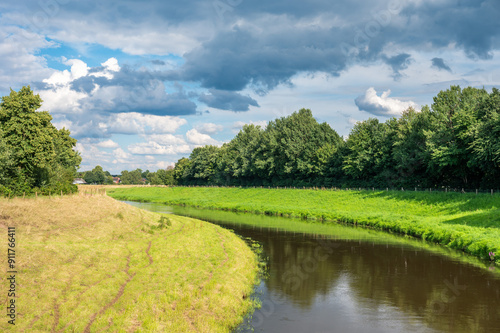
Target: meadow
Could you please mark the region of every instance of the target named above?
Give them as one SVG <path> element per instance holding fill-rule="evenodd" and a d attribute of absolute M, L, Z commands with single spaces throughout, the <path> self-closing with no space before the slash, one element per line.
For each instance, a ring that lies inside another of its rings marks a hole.
<path fill-rule="evenodd" d="M 49 332 L 136 332 L 182 332 L 189 331 L 212 332 L 230 332 L 256 304 L 250 296 L 258 277 L 258 261 L 256 255 L 244 241 L 231 232 L 213 224 L 190 218 L 146 212 L 103 195 L 90 195 L 80 191 L 79 195 L 22 199 L 0 199 L 0 228 L 5 234 L 0 265 L 7 272 L 7 227 L 15 227 L 16 249 L 16 294 L 17 316 L 14 329 L 5 316 L 0 323 L 0 331 Z M 7 279 L 1 287 L 7 297 Z"/>
<path fill-rule="evenodd" d="M 327 222 L 335 222 L 363 226 L 409 236 L 429 241 L 476 256 L 484 260 L 500 263 L 500 196 L 487 194 L 427 192 L 371 191 L 343 191 L 300 189 L 228 188 L 206 187 L 159 187 L 117 188 L 108 189 L 108 194 L 115 198 L 125 200 L 156 202 L 174 205 L 179 205 L 299 218 Z"/>

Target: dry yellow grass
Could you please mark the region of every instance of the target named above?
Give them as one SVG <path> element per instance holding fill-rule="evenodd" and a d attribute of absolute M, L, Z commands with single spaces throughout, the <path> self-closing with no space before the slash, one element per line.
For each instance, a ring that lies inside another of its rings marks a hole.
<path fill-rule="evenodd" d="M 5 234 L 1 243 L 1 267 L 7 272 L 7 227 L 16 227 L 17 317 L 14 331 L 27 332 L 225 332 L 237 325 L 253 305 L 249 297 L 257 275 L 256 257 L 243 241 L 229 231 L 208 223 L 193 219 L 169 215 L 172 225 L 166 228 L 158 228 L 161 215 L 140 210 L 102 195 L 81 195 L 32 199 L 0 199 L 0 231 Z M 1 284 L 3 305 L 7 304 L 7 282 Z M 0 323 L 0 331 L 12 330 L 5 317 Z"/>

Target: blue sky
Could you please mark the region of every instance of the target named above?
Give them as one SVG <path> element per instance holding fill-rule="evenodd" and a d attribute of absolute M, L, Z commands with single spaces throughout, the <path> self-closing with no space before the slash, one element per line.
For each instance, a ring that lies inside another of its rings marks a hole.
<path fill-rule="evenodd" d="M 83 158 L 80 170 L 89 170 L 98 164 L 113 173 L 139 168 L 152 171 L 172 165 L 199 145 L 212 144 L 219 145 L 230 140 L 244 124 L 265 125 L 269 120 L 288 115 L 302 108 L 309 108 L 320 122 L 326 122 L 341 135 L 347 136 L 355 122 L 377 116 L 381 121 L 397 116 L 406 108 L 432 104 L 432 96 L 452 85 L 492 88 L 500 86 L 500 19 L 500 2 L 496 0 L 357 0 L 274 1 L 250 0 L 126 1 L 27 0 L 0 3 L 0 92 L 3 96 L 28 84 L 45 100 L 42 109 L 51 113 L 58 128 L 67 127 L 78 141 L 77 147 Z"/>

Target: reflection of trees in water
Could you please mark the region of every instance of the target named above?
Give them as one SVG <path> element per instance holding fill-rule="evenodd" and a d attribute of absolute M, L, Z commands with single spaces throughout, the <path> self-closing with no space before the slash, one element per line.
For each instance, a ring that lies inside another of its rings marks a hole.
<path fill-rule="evenodd" d="M 417 316 L 433 328 L 448 332 L 472 332 L 493 331 L 500 327 L 500 281 L 479 269 L 454 262 L 429 253 L 391 245 L 345 241 L 336 241 L 331 254 L 313 238 L 305 236 L 298 238 L 270 232 L 264 235 L 249 231 L 252 238 L 261 242 L 270 258 L 269 267 L 270 274 L 267 284 L 269 291 L 284 294 L 290 300 L 308 310 L 314 303 L 316 298 L 323 298 L 333 294 L 341 276 L 347 276 L 350 293 L 360 306 L 368 306 L 372 308 L 393 306 L 408 316 Z"/>
<path fill-rule="evenodd" d="M 453 261 L 427 251 L 416 251 L 412 248 L 392 244 L 386 245 L 379 242 L 334 240 L 328 241 L 308 235 L 273 231 L 258 226 L 246 227 L 230 224 L 228 227 L 263 244 L 265 253 L 270 257 L 269 267 L 270 275 L 266 283 L 269 291 L 284 296 L 290 301 L 306 310 L 311 308 L 316 300 L 332 296 L 337 288 L 346 286 L 357 306 L 373 309 L 381 309 L 393 306 L 408 318 L 417 317 L 416 321 L 422 321 L 434 329 L 447 332 L 496 332 L 500 326 L 500 280 L 482 270 L 466 264 Z M 207 210 L 186 210 L 185 214 L 210 221 L 230 221 L 239 223 L 261 225 L 285 225 L 289 226 L 299 221 L 260 215 L 249 215 Z M 365 229 L 354 230 L 350 228 L 345 230 L 352 239 L 358 234 L 361 239 L 371 232 Z M 389 236 L 381 233 L 380 238 Z M 460 286 L 466 286 L 465 290 Z"/>

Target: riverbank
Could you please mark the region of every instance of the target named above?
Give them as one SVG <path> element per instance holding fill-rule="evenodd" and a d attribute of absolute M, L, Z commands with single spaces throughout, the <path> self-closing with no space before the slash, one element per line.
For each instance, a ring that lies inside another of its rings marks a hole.
<path fill-rule="evenodd" d="M 15 300 L 16 308 L 15 331 L 44 332 L 64 332 L 68 331 L 89 332 L 106 331 L 185 332 L 189 331 L 228 332 L 239 324 L 247 313 L 255 306 L 250 296 L 257 278 L 258 268 L 256 256 L 244 241 L 229 231 L 209 223 L 190 218 L 146 212 L 102 195 L 74 195 L 61 197 L 30 199 L 0 199 L 0 228 L 5 234 L 3 249 L 7 253 L 7 227 L 15 228 L 15 257 L 14 268 L 17 282 Z M 8 331 L 13 326 L 4 318 L 0 323 L 0 331 Z M 7 271 L 7 254 L 0 259 L 0 265 Z"/>
<path fill-rule="evenodd" d="M 410 236 L 423 239 L 471 254 L 484 260 L 491 260 L 500 265 L 500 195 L 479 194 L 375 191 L 325 191 L 313 190 L 242 188 L 191 188 L 187 187 L 157 188 L 153 187 L 121 188 L 108 189 L 109 196 L 124 200 L 159 202 L 174 205 L 185 205 L 205 208 L 283 216 L 359 225 Z"/>

